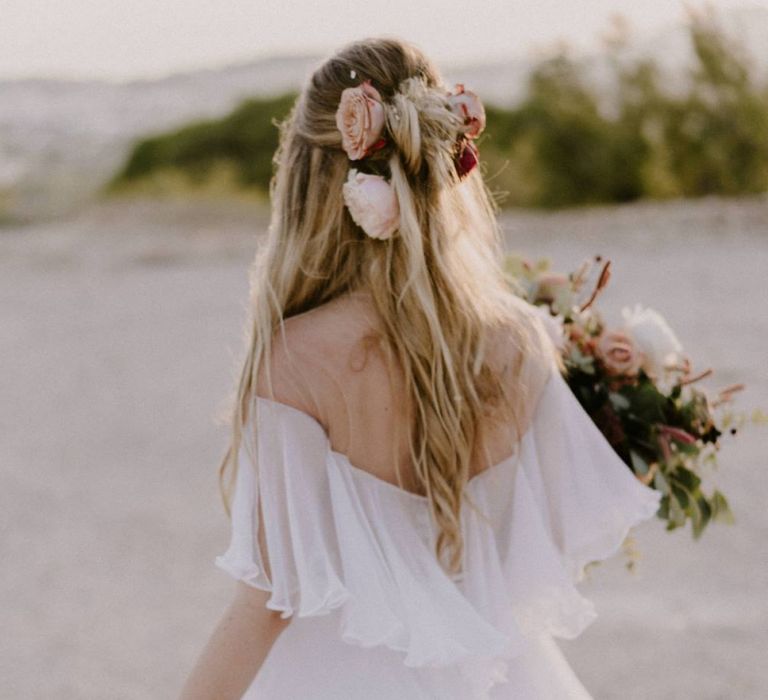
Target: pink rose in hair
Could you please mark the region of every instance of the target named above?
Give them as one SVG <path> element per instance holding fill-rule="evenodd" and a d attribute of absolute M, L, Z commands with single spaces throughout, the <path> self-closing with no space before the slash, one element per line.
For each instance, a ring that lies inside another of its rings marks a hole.
<path fill-rule="evenodd" d="M 474 92 L 466 91 L 463 84 L 457 84 L 455 93 L 449 94 L 448 101 L 451 109 L 462 121 L 464 125 L 464 133 L 467 138 L 474 139 L 484 130 L 486 123 L 486 117 L 484 108 L 479 98 Z"/>
<path fill-rule="evenodd" d="M 373 238 L 384 239 L 391 237 L 398 227 L 400 214 L 398 201 L 393 188 L 384 178 L 380 176 L 361 173 L 354 169 L 350 169 L 348 178 L 342 188 L 344 201 L 354 222 L 362 228 L 367 235 Z"/>
<path fill-rule="evenodd" d="M 604 331 L 599 338 L 595 350 L 598 357 L 602 362 L 609 373 L 616 375 L 633 376 L 637 374 L 642 362 L 642 355 L 637 349 L 630 336 L 621 331 Z"/>
<path fill-rule="evenodd" d="M 340 102 L 336 114 L 336 125 L 342 135 L 342 146 L 351 161 L 360 160 L 381 143 L 381 135 L 385 121 L 384 110 L 379 92 L 371 84 L 369 80 L 356 87 L 347 88 L 342 92 Z"/>

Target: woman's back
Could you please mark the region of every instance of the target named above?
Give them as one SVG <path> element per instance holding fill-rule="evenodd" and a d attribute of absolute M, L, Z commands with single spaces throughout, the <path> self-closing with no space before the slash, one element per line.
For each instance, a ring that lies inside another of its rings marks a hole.
<path fill-rule="evenodd" d="M 413 469 L 407 432 L 413 413 L 401 367 L 396 363 L 389 364 L 382 334 L 382 325 L 368 292 L 359 291 L 345 294 L 309 311 L 286 319 L 283 332 L 277 334 L 273 343 L 271 370 L 274 394 L 268 390 L 265 370 L 261 373 L 257 394 L 290 405 L 313 416 L 328 433 L 332 449 L 348 458 L 353 465 L 379 478 L 413 492 L 421 490 Z M 499 382 L 515 382 L 509 388 L 511 393 L 527 392 L 522 413 L 515 419 L 500 405 L 487 405 L 487 421 L 481 425 L 469 472 L 471 477 L 509 457 L 514 451 L 518 433 L 523 433 L 546 377 L 552 350 L 534 331 L 523 315 L 511 317 L 507 325 L 488 328 L 486 333 L 487 363 Z M 517 341 L 522 335 L 512 324 L 526 324 L 527 346 L 523 358 Z M 525 308 L 510 295 L 510 305 L 520 309 Z M 522 373 L 513 374 L 510 367 L 524 365 Z"/>
<path fill-rule="evenodd" d="M 426 497 L 399 486 L 386 448 L 403 416 L 397 382 L 389 389 L 385 362 L 363 352 L 375 324 L 366 321 L 370 311 L 363 298 L 343 298 L 287 321 L 283 346 L 272 364 L 274 397 L 258 396 L 256 416 L 243 443 L 233 505 L 231 543 L 215 563 L 240 581 L 270 594 L 266 606 L 291 620 L 242 698 L 333 698 L 478 700 L 482 698 L 589 698 L 552 638 L 576 638 L 596 617 L 594 607 L 576 589 L 587 563 L 608 557 L 618 549 L 630 527 L 657 512 L 659 493 L 641 484 L 622 463 L 568 389 L 550 355 L 528 356 L 523 364 L 538 369 L 517 375 L 518 388 L 530 397 L 523 436 L 471 477 L 464 488 L 461 527 L 464 544 L 462 569 L 457 576 L 446 571 L 434 554 L 438 533 Z M 486 431 L 500 446 L 516 432 L 490 412 Z M 525 317 L 546 347 L 542 321 L 529 309 Z M 257 439 L 253 457 L 247 449 L 253 433 Z M 534 384 L 522 384 L 519 376 L 531 377 Z M 515 350 L 504 349 L 513 362 Z"/>

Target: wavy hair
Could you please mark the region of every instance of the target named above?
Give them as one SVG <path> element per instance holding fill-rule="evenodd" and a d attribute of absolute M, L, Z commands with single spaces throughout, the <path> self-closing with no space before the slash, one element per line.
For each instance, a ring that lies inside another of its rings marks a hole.
<path fill-rule="evenodd" d="M 470 460 L 488 404 L 503 399 L 502 382 L 487 355 L 489 330 L 508 326 L 515 309 L 501 265 L 501 240 L 495 203 L 477 168 L 460 182 L 455 172 L 453 147 L 462 124 L 446 105 L 446 89 L 435 66 L 415 46 L 392 38 L 371 38 L 346 45 L 316 69 L 280 127 L 280 142 L 274 158 L 276 170 L 270 185 L 271 217 L 266 243 L 258 253 L 252 269 L 248 347 L 233 407 L 231 444 L 220 466 L 220 486 L 228 513 L 230 497 L 224 475 L 232 468 L 229 491 L 233 484 L 244 426 L 255 410 L 255 389 L 260 368 L 264 367 L 268 378 L 273 337 L 285 319 L 309 310 L 363 285 L 367 287 L 382 323 L 385 344 L 403 374 L 413 412 L 408 441 L 414 472 L 438 528 L 436 555 L 451 573 L 461 570 L 463 548 L 460 521 L 464 488 L 470 478 Z M 351 218 L 340 194 L 350 166 L 334 119 L 342 91 L 369 78 L 385 103 L 387 145 L 354 166 L 389 177 L 400 204 L 400 229 L 390 240 L 369 239 Z M 513 416 L 523 397 L 505 397 Z M 522 350 L 526 341 L 521 332 L 516 342 Z"/>

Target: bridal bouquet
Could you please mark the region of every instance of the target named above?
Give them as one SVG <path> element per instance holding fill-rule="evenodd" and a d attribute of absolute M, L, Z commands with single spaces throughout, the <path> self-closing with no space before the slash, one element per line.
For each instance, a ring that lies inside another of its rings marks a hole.
<path fill-rule="evenodd" d="M 516 292 L 543 312 L 549 331 L 563 356 L 567 382 L 582 406 L 637 478 L 663 494 L 658 516 L 667 522 L 667 531 L 684 525 L 690 519 L 695 540 L 700 536 L 709 521 L 734 522 L 726 497 L 717 488 L 708 493 L 702 480 L 706 467 L 717 467 L 717 453 L 724 433 L 735 434 L 745 418 L 728 410 L 732 397 L 743 385 L 731 385 L 713 396 L 695 385 L 712 371 L 695 372 L 678 339 L 660 313 L 640 306 L 623 309 L 621 325 L 610 326 L 595 308 L 595 301 L 610 278 L 610 262 L 597 258 L 582 265 L 576 272 L 566 276 L 551 271 L 546 260 L 534 264 L 511 255 L 506 260 L 506 271 Z"/>

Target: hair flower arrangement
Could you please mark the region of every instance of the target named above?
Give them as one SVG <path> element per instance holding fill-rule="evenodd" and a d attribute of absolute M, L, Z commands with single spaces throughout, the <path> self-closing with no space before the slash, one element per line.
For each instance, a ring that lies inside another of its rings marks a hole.
<path fill-rule="evenodd" d="M 477 165 L 479 161 L 478 149 L 472 141 L 478 137 L 484 129 L 486 124 L 486 114 L 482 103 L 478 96 L 473 92 L 465 90 L 464 85 L 460 83 L 455 85 L 455 93 L 448 93 L 448 101 L 451 111 L 459 117 L 463 123 L 462 134 L 457 143 L 455 158 L 455 166 L 460 180 L 465 178 Z"/>
<path fill-rule="evenodd" d="M 387 144 L 383 134 L 386 121 L 385 107 L 380 94 L 368 79 L 353 87 L 347 88 L 342 91 L 335 117 L 336 125 L 341 135 L 342 147 L 350 161 L 361 161 Z M 353 220 L 368 236 L 377 239 L 389 239 L 398 230 L 400 213 L 397 196 L 390 182 L 381 175 L 370 174 L 351 168 L 342 189 L 343 198 Z M 447 92 L 448 108 L 460 119 L 462 124 L 454 151 L 454 164 L 460 180 L 464 179 L 477 165 L 479 158 L 478 150 L 473 142 L 485 129 L 486 117 L 484 108 L 476 93 L 464 89 L 464 84 L 457 84 L 453 93 Z M 357 77 L 353 70 L 351 77 Z"/>
<path fill-rule="evenodd" d="M 382 135 L 385 122 L 385 114 L 381 96 L 369 79 L 359 85 L 343 90 L 336 114 L 336 124 L 342 136 L 342 147 L 351 161 L 360 161 L 387 143 Z M 353 220 L 368 236 L 378 239 L 390 238 L 399 226 L 399 204 L 392 185 L 382 176 L 364 173 L 352 168 L 342 189 L 343 198 Z"/>

